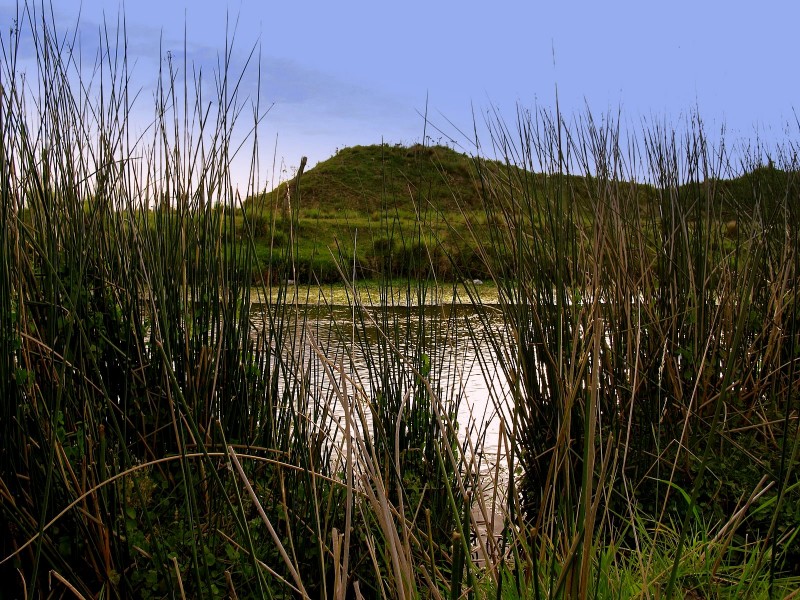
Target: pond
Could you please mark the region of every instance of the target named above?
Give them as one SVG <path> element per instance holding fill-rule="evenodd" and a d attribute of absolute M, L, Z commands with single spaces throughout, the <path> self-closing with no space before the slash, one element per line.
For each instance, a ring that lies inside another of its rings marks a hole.
<path fill-rule="evenodd" d="M 499 518 L 508 476 L 505 449 L 508 443 L 502 443 L 501 411 L 508 414 L 509 396 L 507 381 L 498 361 L 498 351 L 508 351 L 502 317 L 497 307 L 450 303 L 424 306 L 320 305 L 299 305 L 282 321 L 284 359 L 291 365 L 302 365 L 302 379 L 297 388 L 310 398 L 307 412 L 320 426 L 329 442 L 340 448 L 331 455 L 342 456 L 346 415 L 354 408 L 362 420 L 354 419 L 360 436 L 370 435 L 377 408 L 374 403 L 385 385 L 400 389 L 404 407 L 411 403 L 421 381 L 414 371 L 426 371 L 430 389 L 439 400 L 442 412 L 455 414 L 463 470 L 477 476 L 483 508 L 480 514 L 473 514 L 478 529 L 499 531 Z M 253 317 L 256 329 L 264 327 L 266 305 L 253 305 Z"/>
<path fill-rule="evenodd" d="M 303 365 L 305 379 L 327 398 L 336 400 L 336 385 L 331 380 L 331 372 L 340 382 L 343 375 L 350 390 L 364 401 L 374 400 L 381 382 L 388 376 L 398 386 L 415 380 L 414 367 L 429 364 L 428 380 L 444 405 L 457 405 L 458 429 L 461 435 L 470 432 L 476 442 L 496 443 L 500 425 L 497 410 L 505 405 L 508 392 L 505 378 L 497 359 L 497 343 L 504 344 L 503 321 L 498 311 L 490 309 L 479 315 L 471 304 L 449 304 L 423 307 L 331 306 L 306 306 L 287 315 L 292 323 L 284 324 L 283 351 L 292 357 L 288 364 Z M 252 316 L 256 329 L 265 327 L 264 305 L 254 304 Z"/>

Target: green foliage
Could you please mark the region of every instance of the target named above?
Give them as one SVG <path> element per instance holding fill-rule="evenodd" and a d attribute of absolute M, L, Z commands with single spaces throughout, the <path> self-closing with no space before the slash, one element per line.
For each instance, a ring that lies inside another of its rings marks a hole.
<path fill-rule="evenodd" d="M 531 555 L 548 558 L 546 568 L 558 571 L 555 595 L 586 595 L 593 577 L 605 578 L 602 566 L 593 565 L 594 545 L 618 539 L 619 551 L 641 556 L 641 539 L 626 527 L 635 506 L 677 525 L 675 547 L 663 590 L 669 596 L 682 586 L 683 549 L 697 520 L 701 531 L 722 530 L 728 533 L 722 565 L 735 570 L 753 559 L 765 580 L 797 563 L 791 541 L 797 533 L 795 477 L 797 428 L 789 416 L 797 405 L 798 355 L 786 350 L 797 347 L 798 326 L 795 285 L 797 274 L 796 236 L 799 223 L 788 199 L 796 197 L 796 164 L 751 170 L 731 179 L 721 180 L 705 158 L 708 147 L 703 131 L 694 121 L 680 140 L 654 131 L 645 136 L 643 155 L 615 147 L 614 122 L 575 127 L 560 116 L 543 111 L 520 118 L 519 131 L 537 133 L 514 144 L 503 123 L 496 123 L 495 149 L 511 165 L 542 165 L 546 174 L 497 179 L 489 172 L 481 173 L 490 232 L 482 254 L 507 258 L 490 269 L 497 283 L 510 346 L 494 343 L 513 394 L 506 424 L 515 433 L 511 460 L 521 472 L 507 510 L 520 531 L 537 531 L 532 549 L 513 555 L 516 569 L 530 568 Z M 646 156 L 650 185 L 624 184 L 628 169 Z M 542 595 L 548 586 L 546 577 L 532 580 L 534 593 Z M 570 553 L 551 555 L 551 546 L 570 549 Z M 744 541 L 759 540 L 755 551 Z M 579 179 L 569 171 L 583 168 Z"/>

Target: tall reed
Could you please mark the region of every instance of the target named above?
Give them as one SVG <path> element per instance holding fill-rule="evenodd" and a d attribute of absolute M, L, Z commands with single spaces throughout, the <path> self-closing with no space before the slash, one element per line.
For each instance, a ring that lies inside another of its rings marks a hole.
<path fill-rule="evenodd" d="M 495 339 L 495 349 L 514 396 L 504 413 L 510 437 L 509 471 L 520 468 L 522 477 L 510 479 L 506 527 L 514 547 L 516 589 L 528 589 L 537 597 L 585 597 L 608 575 L 598 552 L 607 547 L 638 553 L 643 578 L 649 577 L 648 557 L 641 553 L 640 535 L 630 526 L 641 510 L 655 518 L 656 528 L 679 522 L 672 571 L 654 576 L 649 585 L 660 586 L 668 597 L 675 593 L 688 532 L 695 526 L 737 530 L 736 539 L 758 538 L 758 561 L 768 561 L 770 574 L 797 564 L 793 541 L 799 525 L 791 513 L 796 503 L 797 475 L 787 466 L 797 461 L 797 339 L 797 165 L 793 145 L 765 158 L 763 147 L 734 153 L 723 141 L 713 145 L 699 119 L 693 118 L 682 132 L 659 124 L 628 132 L 612 114 L 597 122 L 590 113 L 568 121 L 559 111 L 520 112 L 515 127 L 496 115 L 488 121 L 493 149 L 507 167 L 499 170 L 481 159 L 475 162 L 491 232 L 482 252 L 498 283 L 508 343 Z M 765 472 L 771 488 L 764 507 L 732 525 L 730 518 L 744 498 L 762 484 Z M 728 566 L 745 558 L 731 549 Z"/>
<path fill-rule="evenodd" d="M 351 298 L 351 352 L 360 350 L 368 363 L 370 385 L 365 385 L 314 306 L 322 299 L 297 296 L 295 258 L 302 185 L 295 187 L 294 207 L 265 224 L 263 206 L 242 203 L 230 175 L 241 129 L 254 141 L 247 196 L 258 197 L 257 131 L 264 111 L 242 92 L 243 77 L 260 78 L 252 53 L 243 73 L 233 73 L 231 39 L 212 83 L 177 54 L 166 54 L 155 88 L 152 120 L 141 132 L 135 111 L 124 22 L 99 30 L 97 62 L 87 73 L 73 38 L 60 36 L 47 9 L 26 3 L 11 34 L 3 40 L 0 164 L 3 232 L 0 282 L 2 373 L 0 472 L 0 569 L 13 594 L 38 597 L 53 589 L 86 597 L 263 597 L 271 594 L 311 596 L 417 596 L 420 589 L 457 598 L 469 556 L 460 451 L 453 419 L 458 396 L 436 380 L 444 358 L 434 350 L 424 309 L 408 306 L 380 319 L 377 343 L 362 336 L 369 316 L 357 295 Z M 405 295 L 425 305 L 428 285 L 425 278 L 409 282 Z M 273 256 L 261 268 L 255 242 L 265 234 Z M 347 260 L 343 260 L 343 277 L 357 291 Z M 252 123 L 242 123 L 245 107 L 252 107 Z"/>

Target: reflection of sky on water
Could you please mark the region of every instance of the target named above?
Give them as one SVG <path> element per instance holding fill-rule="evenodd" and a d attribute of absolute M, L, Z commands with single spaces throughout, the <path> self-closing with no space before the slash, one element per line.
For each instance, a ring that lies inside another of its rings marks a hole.
<path fill-rule="evenodd" d="M 458 405 L 457 416 L 459 441 L 480 451 L 480 469 L 485 475 L 492 470 L 497 457 L 500 422 L 496 408 L 504 405 L 508 391 L 504 376 L 498 367 L 496 353 L 489 340 L 502 340 L 502 321 L 497 317 L 480 317 L 470 305 L 437 305 L 424 307 L 359 307 L 355 310 L 345 306 L 323 307 L 310 306 L 300 307 L 286 330 L 292 332 L 284 340 L 284 356 L 294 356 L 293 365 L 303 365 L 304 388 L 333 407 L 332 421 L 342 430 L 345 411 L 336 388 L 346 386 L 349 397 L 360 398 L 367 426 L 371 428 L 372 416 L 369 405 L 380 385 L 375 375 L 381 368 L 369 368 L 370 361 L 377 361 L 390 371 L 394 380 L 401 382 L 404 394 L 415 379 L 410 363 L 423 352 L 431 359 L 430 383 L 445 406 Z M 256 330 L 265 324 L 260 305 L 254 305 L 253 320 Z M 398 370 L 395 352 L 408 361 L 406 368 Z M 327 434 L 333 439 L 342 435 Z M 331 375 L 337 379 L 336 384 L 331 381 Z M 491 336 L 487 336 L 487 323 Z"/>

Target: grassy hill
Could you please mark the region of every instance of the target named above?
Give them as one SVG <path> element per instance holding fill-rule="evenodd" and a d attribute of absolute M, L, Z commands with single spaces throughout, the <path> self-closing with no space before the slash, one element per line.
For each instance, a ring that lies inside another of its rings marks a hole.
<path fill-rule="evenodd" d="M 385 203 L 412 206 L 413 201 L 429 203 L 442 209 L 454 209 L 460 206 L 480 209 L 481 195 L 475 185 L 477 173 L 473 159 L 444 146 L 429 147 L 418 145 L 409 147 L 384 145 L 346 147 L 327 160 L 320 163 L 302 176 L 300 209 L 317 209 L 323 214 L 344 210 L 349 211 L 371 212 L 381 209 Z M 296 178 L 280 185 L 267 196 L 269 203 L 281 202 L 297 185 Z"/>
<path fill-rule="evenodd" d="M 470 157 L 445 146 L 382 145 L 348 147 L 299 176 L 279 185 L 275 190 L 248 199 L 237 219 L 240 233 L 246 223 L 253 230 L 261 271 L 268 270 L 270 279 L 276 277 L 273 267 L 294 264 L 293 277 L 307 281 L 340 281 L 343 272 L 351 273 L 354 257 L 363 277 L 415 275 L 429 271 L 446 280 L 488 277 L 487 256 L 480 249 L 500 227 L 508 227 L 515 218 L 531 219 L 538 229 L 553 228 L 553 214 L 569 212 L 574 226 L 591 228 L 600 201 L 614 200 L 608 206 L 620 213 L 638 212 L 637 221 L 650 223 L 648 234 L 655 248 L 658 232 L 663 226 L 661 205 L 678 206 L 689 223 L 711 218 L 721 235 L 720 244 L 739 231 L 739 215 L 752 212 L 757 203 L 766 214 L 778 190 L 795 189 L 787 185 L 791 174 L 769 166 L 756 168 L 735 178 L 685 181 L 655 185 L 576 175 L 545 175 L 495 161 Z M 512 216 L 522 196 L 532 196 L 541 210 L 537 214 Z M 655 174 L 652 181 L 668 182 L 668 178 Z M 502 251 L 493 259 L 502 261 Z"/>
<path fill-rule="evenodd" d="M 275 247 L 285 248 L 293 241 L 294 257 L 300 279 L 339 280 L 338 263 L 349 273 L 353 257 L 357 257 L 363 276 L 372 277 L 383 271 L 400 276 L 410 272 L 418 272 L 433 262 L 436 272 L 446 278 L 453 276 L 453 258 L 467 277 L 485 275 L 485 270 L 475 254 L 474 234 L 485 230 L 487 217 L 479 184 L 479 168 L 490 168 L 495 173 L 504 168 L 498 163 L 476 163 L 472 158 L 445 147 L 375 145 L 346 148 L 302 175 L 282 184 L 271 192 L 247 199 L 243 211 L 254 223 L 260 257 L 275 264 Z"/>

